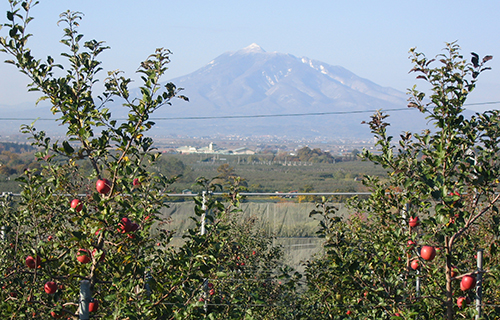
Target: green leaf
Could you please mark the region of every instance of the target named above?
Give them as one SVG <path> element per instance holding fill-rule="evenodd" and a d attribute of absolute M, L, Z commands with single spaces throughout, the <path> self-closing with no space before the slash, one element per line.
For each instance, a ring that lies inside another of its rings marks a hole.
<path fill-rule="evenodd" d="M 73 236 L 79 240 L 82 240 L 84 238 L 84 234 L 82 232 L 78 231 L 72 231 L 71 233 Z"/>
<path fill-rule="evenodd" d="M 63 146 L 64 152 L 68 155 L 72 155 L 74 152 L 73 146 L 72 148 L 71 146 L 67 141 L 63 141 Z"/>

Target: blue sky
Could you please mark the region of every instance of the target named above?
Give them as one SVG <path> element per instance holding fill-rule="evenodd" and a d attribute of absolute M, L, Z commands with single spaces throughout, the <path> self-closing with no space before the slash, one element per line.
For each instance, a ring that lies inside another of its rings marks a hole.
<path fill-rule="evenodd" d="M 309 1 L 279 0 L 225 1 L 189 0 L 181 1 L 159 0 L 41 0 L 32 13 L 35 18 L 30 30 L 34 35 L 30 47 L 41 58 L 49 54 L 56 58 L 63 48 L 59 41 L 63 29 L 57 23 L 60 13 L 67 10 L 80 11 L 85 14 L 80 30 L 87 39 L 103 40 L 112 48 L 101 56 L 105 70 L 123 69 L 126 76 L 137 79 L 135 72 L 139 63 L 158 47 L 169 48 L 174 54 L 165 80 L 191 73 L 226 51 L 235 51 L 257 42 L 265 51 L 289 53 L 299 57 L 305 56 L 333 65 L 339 65 L 382 86 L 388 86 L 404 92 L 416 82 L 414 74 L 407 74 L 412 66 L 408 58 L 408 48 L 415 47 L 430 57 L 440 53 L 446 42 L 458 41 L 466 58 L 473 50 L 481 56 L 491 54 L 495 58 L 488 64 L 494 69 L 481 76 L 477 89 L 470 97 L 469 103 L 500 101 L 500 22 L 498 16 L 500 1 L 404 1 L 400 0 L 358 1 L 313 0 Z M 10 65 L 0 64 L 0 105 L 11 105 L 36 100 L 35 95 L 26 91 L 27 80 Z M 9 9 L 8 0 L 0 0 L 0 21 L 6 22 L 5 13 Z M 490 108 L 498 108 L 498 105 L 470 107 L 479 111 Z M 7 56 L 0 53 L 0 59 L 5 60 Z"/>

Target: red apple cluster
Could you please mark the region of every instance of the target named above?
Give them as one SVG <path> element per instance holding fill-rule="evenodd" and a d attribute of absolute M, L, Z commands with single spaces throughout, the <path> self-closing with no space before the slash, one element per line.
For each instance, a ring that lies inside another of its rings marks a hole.
<path fill-rule="evenodd" d="M 208 283 L 207 286 L 209 290 L 208 293 L 209 291 L 209 295 L 214 295 L 215 293 L 215 291 L 213 283 Z"/>
<path fill-rule="evenodd" d="M 97 252 L 97 249 L 94 249 L 91 254 L 90 251 L 88 249 L 84 249 L 80 248 L 77 253 L 77 259 L 80 263 L 85 264 L 87 264 L 91 262 L 91 257 L 95 256 Z M 103 252 L 100 257 L 99 260 L 100 262 L 104 261 L 105 257 L 105 252 Z"/>
<path fill-rule="evenodd" d="M 407 246 L 410 250 L 414 248 L 416 244 L 414 241 L 410 240 L 408 240 L 407 245 Z"/>

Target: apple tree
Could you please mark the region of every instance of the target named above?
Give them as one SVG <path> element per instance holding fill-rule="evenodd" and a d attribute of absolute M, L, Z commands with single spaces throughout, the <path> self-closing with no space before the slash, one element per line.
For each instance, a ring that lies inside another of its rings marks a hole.
<path fill-rule="evenodd" d="M 206 246 L 205 252 L 215 259 L 216 265 L 211 264 L 207 271 L 202 293 L 198 297 L 198 303 L 193 307 L 204 308 L 204 315 L 208 315 L 212 319 L 295 319 L 289 309 L 298 301 L 297 288 L 301 275 L 284 263 L 282 247 L 273 245 L 273 238 L 264 231 L 258 223 L 258 216 L 243 214 L 239 204 L 244 200 L 240 192 L 246 191 L 246 182 L 239 177 L 234 176 L 226 179 L 224 185 L 216 184 L 221 180 L 220 176 L 213 179 L 198 178 L 198 184 L 205 189 L 206 198 L 196 197 L 197 227 L 184 236 L 194 240 L 193 244 L 197 243 Z M 212 192 L 220 188 L 228 191 L 222 198 L 215 197 Z M 203 228 L 204 232 L 197 232 Z"/>
<path fill-rule="evenodd" d="M 7 61 L 16 67 L 32 81 L 28 90 L 41 92 L 41 100 L 49 101 L 53 113 L 58 116 L 58 122 L 66 128 L 66 140 L 53 140 L 33 125 L 22 126 L 22 131 L 27 134 L 38 149 L 36 156 L 41 169 L 26 169 L 18 180 L 22 187 L 20 199 L 11 197 L 4 199 L 0 223 L 3 229 L 0 256 L 1 282 L 3 289 L 0 293 L 0 313 L 2 318 L 44 318 L 49 316 L 89 319 L 89 302 L 93 302 L 91 312 L 94 318 L 113 318 L 146 319 L 159 309 L 162 293 L 151 289 L 155 276 L 165 259 L 164 246 L 168 244 L 171 234 L 163 231 L 165 223 L 158 218 L 159 211 L 165 204 L 165 194 L 171 180 L 149 169 L 159 156 L 152 148 L 153 140 L 144 135 L 154 124 L 149 118 L 154 111 L 165 105 L 170 105 L 173 98 L 185 99 L 173 83 L 161 85 L 159 81 L 166 71 L 170 53 L 167 49 L 158 49 L 141 64 L 138 70 L 143 81 L 140 98 L 132 98 L 128 87 L 131 81 L 117 71 L 109 72 L 101 96 L 94 95 L 101 63 L 97 58 L 107 48 L 103 42 L 93 40 L 82 42 L 83 35 L 77 33 L 82 14 L 70 11 L 61 14 L 61 23 L 66 25 L 62 42 L 68 50 L 60 55 L 67 60 L 65 67 L 50 56 L 43 60 L 35 58 L 27 45 L 31 36 L 27 31 L 31 18 L 30 11 L 38 2 L 8 0 L 11 8 L 7 13 L 8 22 L 1 25 L 8 34 L 0 38 L 1 50 L 11 58 Z M 120 122 L 112 119 L 107 104 L 114 99 L 120 100 L 128 111 L 127 120 Z M 87 162 L 93 168 L 89 174 L 83 174 L 81 168 Z M 158 232 L 151 232 L 153 225 Z"/>
<path fill-rule="evenodd" d="M 100 96 L 95 96 L 101 64 L 98 57 L 107 48 L 103 42 L 92 40 L 83 42 L 83 35 L 77 31 L 82 14 L 68 11 L 62 14 L 60 22 L 65 25 L 62 42 L 68 49 L 60 55 L 67 61 L 59 64 L 50 56 L 43 60 L 35 58 L 27 45 L 31 36 L 27 31 L 31 18 L 30 12 L 38 2 L 9 0 L 8 22 L 1 25 L 8 34 L 0 37 L 1 50 L 11 58 L 7 61 L 16 67 L 32 81 L 28 90 L 41 93 L 40 101 L 48 101 L 60 125 L 66 128 L 66 139 L 56 140 L 37 130 L 33 124 L 21 127 L 37 149 L 36 158 L 39 166 L 25 169 L 18 180 L 22 188 L 20 198 L 7 195 L 2 199 L 0 255 L 1 286 L 0 297 L 0 316 L 4 319 L 32 318 L 115 319 L 230 319 L 237 318 L 258 319 L 285 318 L 286 310 L 277 303 L 285 298 L 293 302 L 297 276 L 281 262 L 282 253 L 248 221 L 237 219 L 241 180 L 231 175 L 228 198 L 223 200 L 209 199 L 206 203 L 198 197 L 195 212 L 198 216 L 196 228 L 187 230 L 182 246 L 174 247 L 170 242 L 174 232 L 168 228 L 168 221 L 162 220 L 161 209 L 166 206 L 166 192 L 173 181 L 153 169 L 160 156 L 153 148 L 153 140 L 145 135 L 154 125 L 150 118 L 159 107 L 170 105 L 173 98 L 187 99 L 173 83 L 160 84 L 170 59 L 170 50 L 158 49 L 139 65 L 142 82 L 138 98 L 129 90 L 130 80 L 117 71 L 109 72 Z M 110 110 L 106 106 L 114 100 L 121 102 L 128 112 L 127 119 L 120 122 L 112 118 Z M 199 218 L 207 212 L 206 223 L 203 229 Z"/>
<path fill-rule="evenodd" d="M 378 153 L 363 150 L 362 158 L 380 165 L 388 171 L 387 178 L 365 177 L 364 183 L 373 193 L 366 199 L 356 198 L 351 201 L 351 207 L 357 213 L 346 219 L 339 217 L 333 208 L 325 204 L 313 213 L 320 215 L 322 223 L 319 233 L 325 240 L 325 255 L 309 263 L 306 275 L 309 282 L 310 297 L 315 300 L 325 319 L 329 316 L 350 314 L 362 317 L 394 319 L 413 318 L 424 319 L 473 317 L 477 309 L 465 303 L 476 298 L 475 290 L 464 286 L 462 279 L 472 277 L 473 282 L 482 277 L 483 304 L 498 301 L 497 251 L 500 222 L 497 205 L 500 168 L 500 141 L 499 110 L 493 110 L 466 117 L 464 103 L 475 87 L 479 75 L 489 68 L 484 65 L 493 57 L 487 56 L 481 59 L 474 52 L 470 62 L 464 59 L 457 44 L 451 43 L 433 60 L 411 48 L 412 71 L 430 87 L 430 95 L 418 90 L 416 86 L 409 90 L 409 107 L 416 108 L 426 115 L 432 127 L 419 133 L 404 132 L 396 143 L 387 133 L 387 115 L 379 112 L 372 116 L 369 125 L 377 140 Z M 490 272 L 477 269 L 475 256 L 479 248 L 484 250 L 484 262 Z M 481 316 L 485 318 L 494 317 L 498 309 L 483 307 Z M 314 302 L 310 300 L 306 305 L 313 311 Z"/>

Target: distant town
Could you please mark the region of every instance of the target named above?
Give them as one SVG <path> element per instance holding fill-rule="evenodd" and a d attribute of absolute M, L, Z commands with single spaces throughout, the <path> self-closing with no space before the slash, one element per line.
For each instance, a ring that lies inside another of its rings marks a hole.
<path fill-rule="evenodd" d="M 325 152 L 329 152 L 332 156 L 344 156 L 352 153 L 353 151 L 366 149 L 373 150 L 375 141 L 371 140 L 342 139 L 330 140 L 324 138 L 310 139 L 292 139 L 285 137 L 266 136 L 262 137 L 246 137 L 224 136 L 216 137 L 182 137 L 176 138 L 154 137 L 156 148 L 161 152 L 165 153 L 190 154 L 249 155 L 267 153 L 280 153 L 284 152 L 292 154 L 301 148 L 308 147 L 312 149 L 317 148 Z"/>
<path fill-rule="evenodd" d="M 271 136 L 214 136 L 192 137 L 183 136 L 173 137 L 174 136 L 166 137 L 153 134 L 154 144 L 157 150 L 163 153 L 176 154 L 237 155 L 250 155 L 266 153 L 286 153 L 293 155 L 298 150 L 304 147 L 308 147 L 312 149 L 318 148 L 325 152 L 329 152 L 332 156 L 339 157 L 345 156 L 364 149 L 373 150 L 375 142 L 374 140 L 347 139 L 330 139 L 323 137 L 319 137 L 312 139 L 297 139 L 285 137 Z M 13 142 L 23 144 L 27 143 L 26 136 L 21 134 L 16 134 L 10 135 L 2 134 L 0 137 L 0 142 Z M 54 136 L 55 139 L 65 138 Z"/>

